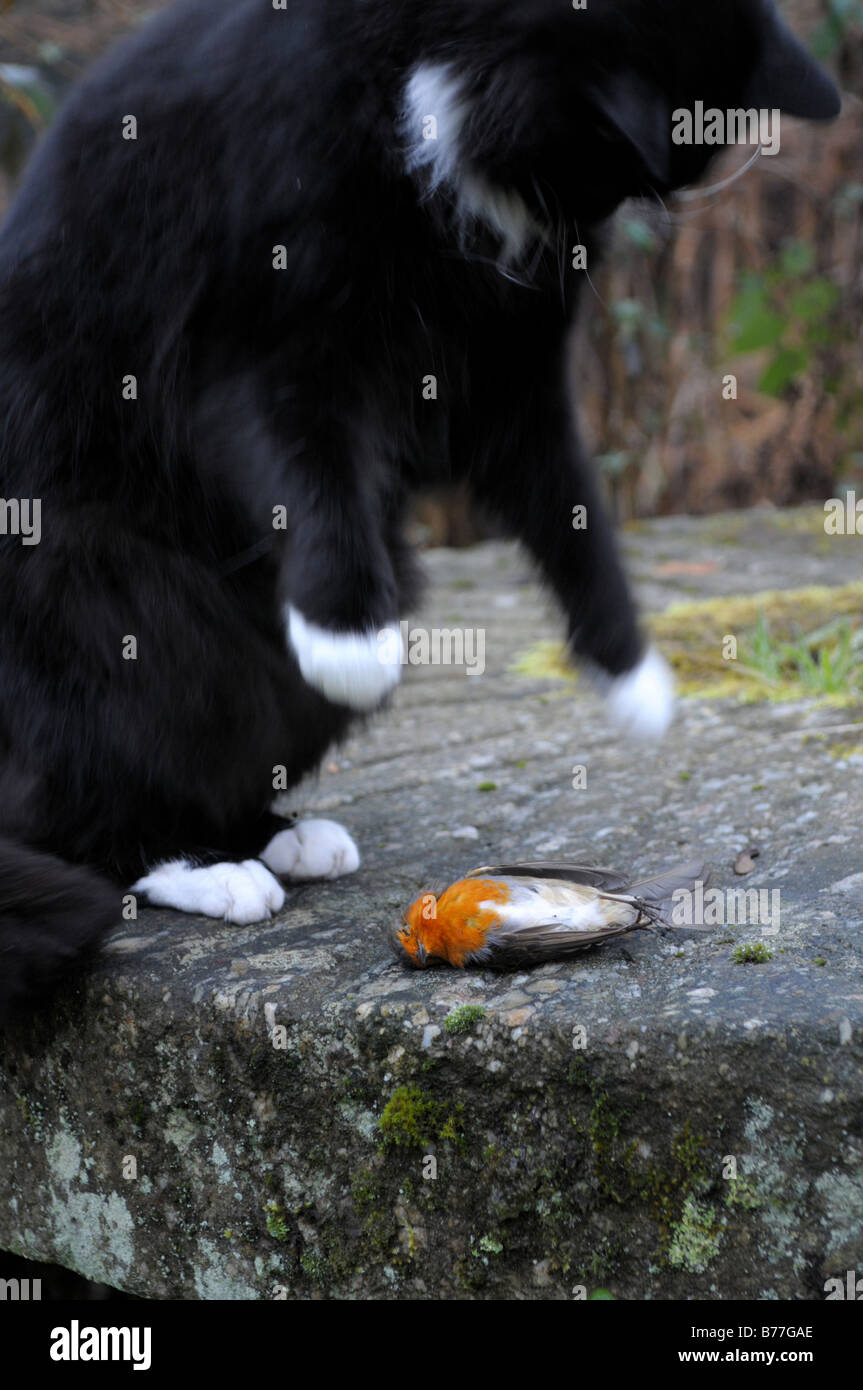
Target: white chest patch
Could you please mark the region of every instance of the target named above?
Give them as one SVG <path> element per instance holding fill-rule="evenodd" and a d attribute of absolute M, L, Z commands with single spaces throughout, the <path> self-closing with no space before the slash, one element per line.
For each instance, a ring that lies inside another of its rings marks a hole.
<path fill-rule="evenodd" d="M 472 222 L 481 222 L 501 240 L 501 261 L 515 261 L 532 241 L 545 235 L 534 221 L 522 198 L 516 192 L 496 187 L 471 161 L 464 134 L 471 108 L 462 82 L 452 64 L 420 64 L 415 68 L 406 85 L 403 118 L 403 131 L 407 146 L 407 165 L 409 172 L 423 171 L 427 174 L 429 194 L 444 190 L 454 201 L 457 220 L 464 229 Z"/>
<path fill-rule="evenodd" d="M 444 184 L 454 185 L 458 177 L 461 159 L 460 142 L 468 108 L 462 85 L 450 64 L 431 65 L 421 64 L 415 68 L 406 85 L 405 94 L 404 129 L 408 144 L 407 164 L 410 171 L 424 168 L 429 169 L 432 189 Z"/>
<path fill-rule="evenodd" d="M 603 927 L 608 920 L 599 896 L 592 890 L 577 886 L 572 888 L 542 881 L 531 887 L 503 877 L 510 889 L 510 901 L 506 903 L 484 902 L 479 905 L 496 913 L 501 919 L 503 930 L 517 930 L 539 926 L 549 926 L 565 931 L 591 931 Z"/>

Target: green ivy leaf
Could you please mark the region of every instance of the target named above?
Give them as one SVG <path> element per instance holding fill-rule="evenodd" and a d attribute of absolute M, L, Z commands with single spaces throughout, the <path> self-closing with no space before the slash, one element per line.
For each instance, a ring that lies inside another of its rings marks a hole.
<path fill-rule="evenodd" d="M 769 307 L 763 289 L 749 289 L 742 292 L 735 301 L 731 308 L 732 346 L 734 351 L 743 353 L 777 345 L 781 340 L 785 326 L 785 320 Z"/>
<path fill-rule="evenodd" d="M 780 266 L 783 273 L 787 276 L 793 278 L 809 273 L 815 266 L 815 254 L 814 249 L 809 243 L 801 241 L 793 241 L 786 244 L 782 250 L 780 257 Z"/>
<path fill-rule="evenodd" d="M 808 321 L 826 317 L 837 305 L 840 295 L 839 288 L 826 278 L 817 278 L 810 281 L 795 291 L 790 300 L 790 309 L 792 316 Z"/>
<path fill-rule="evenodd" d="M 790 386 L 798 375 L 808 364 L 808 355 L 802 347 L 780 349 L 761 377 L 758 389 L 765 394 L 779 396 Z"/>

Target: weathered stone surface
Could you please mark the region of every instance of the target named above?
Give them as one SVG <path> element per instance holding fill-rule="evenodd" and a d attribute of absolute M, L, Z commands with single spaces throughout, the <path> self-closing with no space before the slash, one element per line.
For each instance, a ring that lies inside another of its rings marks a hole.
<path fill-rule="evenodd" d="M 510 547 L 492 544 L 467 553 L 433 553 L 425 623 L 486 629 L 485 675 L 444 667 L 409 669 L 392 711 L 346 745 L 291 803 L 344 820 L 361 842 L 365 864 L 351 880 L 293 888 L 278 920 L 246 930 L 155 911 L 121 927 L 89 982 L 5 1042 L 0 1080 L 0 1245 L 154 1298 L 396 1297 L 565 1297 L 602 1287 L 629 1298 L 823 1297 L 824 1280 L 863 1266 L 863 1003 L 859 834 L 863 811 L 861 709 L 685 700 L 672 736 L 657 752 L 623 746 L 605 728 L 600 704 L 584 690 L 511 672 L 516 656 L 559 631 L 559 621 Z M 720 887 L 781 889 L 781 930 L 773 937 L 757 926 L 631 937 L 534 973 L 407 972 L 391 959 L 381 928 L 421 890 L 489 859 L 565 854 L 645 872 L 704 850 Z M 859 539 L 824 537 L 820 513 L 758 514 L 642 525 L 626 542 L 643 597 L 655 609 L 674 599 L 816 583 L 845 584 L 859 576 Z M 734 947 L 762 942 L 774 953 L 765 963 L 735 964 Z M 740 852 L 761 851 L 744 880 L 733 873 Z M 573 766 L 587 767 L 587 789 L 573 790 Z"/>

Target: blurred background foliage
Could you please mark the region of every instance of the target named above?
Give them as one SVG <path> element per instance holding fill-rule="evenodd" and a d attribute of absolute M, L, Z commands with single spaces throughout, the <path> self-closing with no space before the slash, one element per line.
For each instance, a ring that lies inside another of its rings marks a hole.
<path fill-rule="evenodd" d="M 704 190 L 660 205 L 628 204 L 617 217 L 613 252 L 592 279 L 593 301 L 581 324 L 575 383 L 586 437 L 598 460 L 618 520 L 676 511 L 705 512 L 762 503 L 787 505 L 863 487 L 863 0 L 784 0 L 788 19 L 838 78 L 844 95 L 843 114 L 834 125 L 817 127 L 783 118 L 781 153 L 758 160 L 737 180 L 711 191 L 741 169 L 751 151 L 731 148 L 714 164 Z M 137 0 L 0 0 L 0 212 L 8 199 L 35 137 L 46 126 L 68 86 L 109 43 L 162 6 Z M 419 531 L 432 543 L 466 544 L 489 530 L 462 493 L 441 493 L 423 500 L 418 510 Z M 729 376 L 736 377 L 736 400 L 722 387 Z"/>
<path fill-rule="evenodd" d="M 789 0 L 784 7 L 792 23 L 836 74 L 844 93 L 843 115 L 833 126 L 815 126 L 783 118 L 781 152 L 759 160 L 740 179 L 711 194 L 709 188 L 731 177 L 746 161 L 748 150 L 730 149 L 713 165 L 703 197 L 671 198 L 666 208 L 629 205 L 617 220 L 615 252 L 595 283 L 604 307 L 584 327 L 580 368 L 582 413 L 620 519 L 681 510 L 704 512 L 765 502 L 780 505 L 826 498 L 863 483 L 863 57 L 863 0 Z M 723 382 L 729 374 L 737 378 L 737 400 L 724 399 Z"/>
<path fill-rule="evenodd" d="M 599 457 L 619 519 L 684 510 L 699 513 L 766 502 L 778 505 L 825 499 L 851 487 L 863 488 L 863 0 L 790 0 L 783 7 L 793 25 L 837 77 L 843 92 L 843 113 L 835 124 L 820 127 L 783 118 L 781 152 L 759 160 L 735 182 L 712 194 L 709 189 L 736 174 L 750 154 L 745 148 L 727 150 L 711 169 L 703 196 L 670 199 L 666 208 L 628 205 L 617 219 L 615 252 L 595 282 L 600 303 L 582 332 L 580 399 L 591 445 Z M 737 400 L 724 399 L 723 382 L 729 374 L 737 378 Z"/>

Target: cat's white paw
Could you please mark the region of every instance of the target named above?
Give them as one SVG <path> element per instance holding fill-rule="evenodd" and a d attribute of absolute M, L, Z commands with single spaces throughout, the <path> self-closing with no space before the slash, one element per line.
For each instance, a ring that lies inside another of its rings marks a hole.
<path fill-rule="evenodd" d="M 134 884 L 130 892 L 145 894 L 150 904 L 220 919 L 236 924 L 245 925 L 268 919 L 275 912 L 279 911 L 285 902 L 285 891 L 275 876 L 259 860 L 246 860 L 241 863 L 225 862 L 203 867 L 196 866 L 185 860 L 174 860 L 158 865 Z"/>
<path fill-rule="evenodd" d="M 321 628 L 308 620 L 295 608 L 288 606 L 286 612 L 287 633 L 303 676 L 307 683 L 331 700 L 357 710 L 370 710 L 377 706 L 400 681 L 401 661 L 393 659 L 392 632 L 398 632 L 398 624 L 384 630 L 387 640 L 383 640 L 380 633 L 337 633 Z"/>
<path fill-rule="evenodd" d="M 670 669 L 661 655 L 651 646 L 637 666 L 630 671 L 610 681 L 604 691 L 610 720 L 628 736 L 643 741 L 656 741 L 665 734 L 672 720 L 674 711 L 674 680 Z"/>
<path fill-rule="evenodd" d="M 335 878 L 356 871 L 360 862 L 359 852 L 355 843 L 343 826 L 336 822 L 322 819 L 307 819 L 278 833 L 263 850 L 260 857 L 273 873 L 294 879 Z"/>

